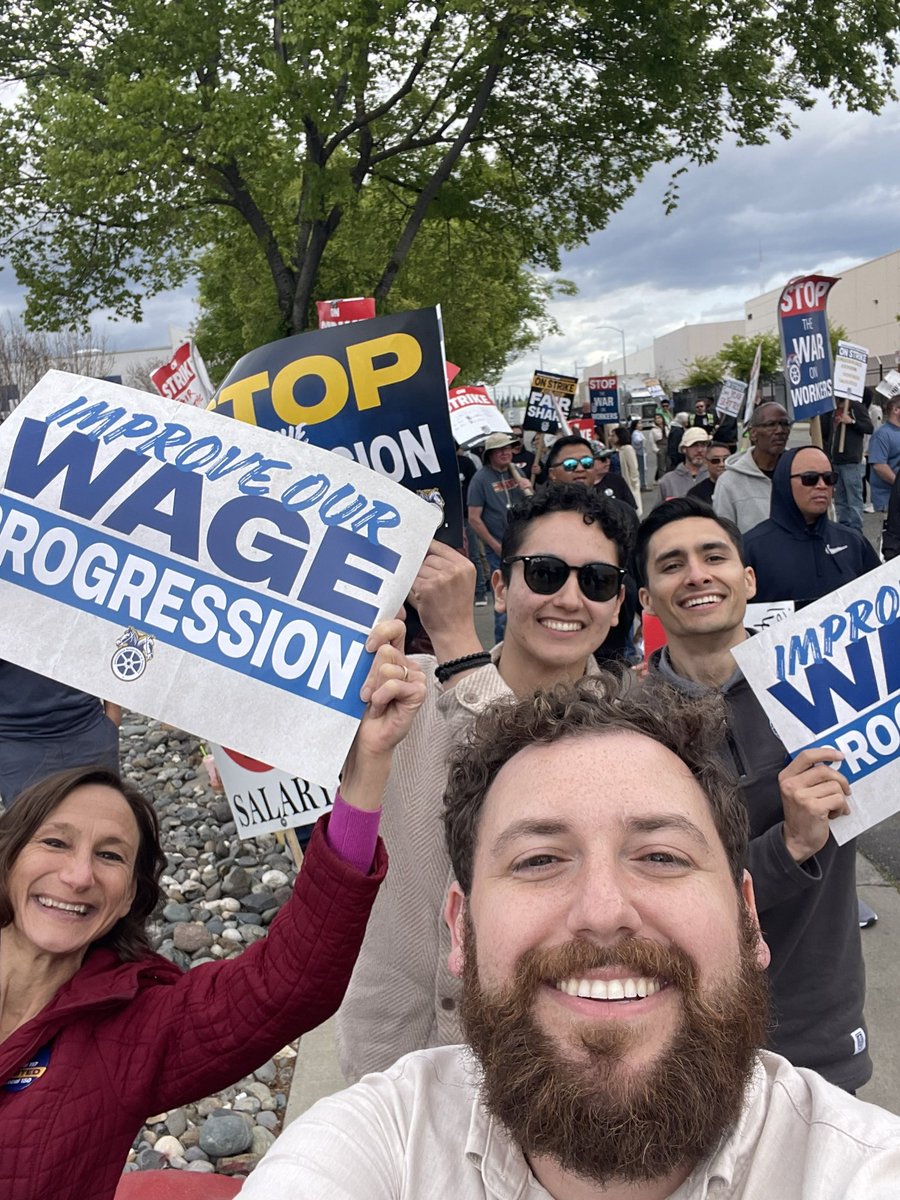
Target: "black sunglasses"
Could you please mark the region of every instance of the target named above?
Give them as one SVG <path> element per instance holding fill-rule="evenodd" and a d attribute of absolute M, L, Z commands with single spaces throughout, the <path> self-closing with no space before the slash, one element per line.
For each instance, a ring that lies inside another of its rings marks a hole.
<path fill-rule="evenodd" d="M 804 487 L 813 487 L 817 485 L 820 479 L 828 486 L 835 486 L 838 480 L 838 473 L 834 471 L 814 471 L 810 470 L 791 475 L 791 479 L 800 479 L 801 483 Z"/>
<path fill-rule="evenodd" d="M 531 591 L 541 595 L 551 595 L 563 589 L 572 571 L 576 572 L 578 583 L 585 598 L 590 601 L 609 601 L 618 594 L 625 574 L 624 569 L 602 562 L 593 562 L 574 567 L 554 555 L 541 555 L 529 556 L 519 555 L 505 559 L 502 566 L 509 568 L 515 562 L 522 561 L 524 581 Z"/>
<path fill-rule="evenodd" d="M 560 467 L 569 472 L 574 472 L 579 465 L 585 469 L 592 467 L 594 463 L 594 459 L 592 455 L 578 458 L 566 458 L 553 464 L 553 467 Z"/>

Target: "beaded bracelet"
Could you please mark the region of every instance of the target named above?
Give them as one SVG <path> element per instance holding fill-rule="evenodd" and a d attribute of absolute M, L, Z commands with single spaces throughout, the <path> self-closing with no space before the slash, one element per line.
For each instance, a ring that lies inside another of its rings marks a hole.
<path fill-rule="evenodd" d="M 464 671 L 489 664 L 491 660 L 490 655 L 487 651 L 480 651 L 445 662 L 436 666 L 435 675 L 438 681 L 443 684 L 451 677 Z"/>

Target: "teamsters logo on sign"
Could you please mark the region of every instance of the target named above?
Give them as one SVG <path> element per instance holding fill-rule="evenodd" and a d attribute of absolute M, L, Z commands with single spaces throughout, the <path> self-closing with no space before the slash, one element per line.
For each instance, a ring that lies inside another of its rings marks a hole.
<path fill-rule="evenodd" d="M 388 479 L 337 455 L 219 416 L 96 380 L 51 371 L 0 428 L 0 657 L 227 745 L 315 782 L 335 780 L 363 709 L 358 693 L 371 661 L 364 642 L 375 621 L 399 610 L 440 517 L 439 510 Z"/>

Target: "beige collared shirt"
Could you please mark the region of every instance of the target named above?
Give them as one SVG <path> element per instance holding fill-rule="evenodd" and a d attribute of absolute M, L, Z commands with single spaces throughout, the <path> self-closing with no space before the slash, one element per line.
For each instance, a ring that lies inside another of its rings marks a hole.
<path fill-rule="evenodd" d="M 477 1087 L 478 1071 L 467 1049 L 456 1045 L 408 1054 L 387 1072 L 367 1076 L 358 1084 L 318 1103 L 288 1127 L 244 1186 L 242 1200 L 535 1200 L 553 1200 L 532 1173 L 521 1151 L 480 1105 Z M 778 1055 L 760 1051 L 738 1125 L 674 1193 L 670 1200 L 896 1200 L 900 1193 L 900 1118 L 845 1094 L 813 1072 L 795 1068 Z"/>

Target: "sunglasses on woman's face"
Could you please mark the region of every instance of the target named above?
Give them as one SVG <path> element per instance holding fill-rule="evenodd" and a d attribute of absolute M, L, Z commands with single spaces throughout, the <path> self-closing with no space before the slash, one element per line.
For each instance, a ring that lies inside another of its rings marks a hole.
<path fill-rule="evenodd" d="M 834 471 L 804 471 L 799 473 L 790 475 L 792 479 L 800 479 L 801 483 L 804 487 L 815 487 L 820 479 L 829 487 L 835 486 L 838 480 L 838 474 Z"/>
<path fill-rule="evenodd" d="M 567 458 L 553 464 L 554 467 L 560 467 L 570 473 L 575 471 L 579 465 L 586 470 L 593 466 L 594 462 L 593 456 L 585 456 L 578 458 Z"/>
<path fill-rule="evenodd" d="M 552 595 L 563 588 L 572 572 L 576 573 L 579 586 L 587 601 L 609 601 L 618 594 L 625 573 L 624 569 L 602 562 L 594 562 L 575 567 L 552 555 L 523 556 L 519 555 L 504 560 L 503 565 L 509 567 L 516 562 L 522 562 L 524 581 L 531 591 L 540 595 Z"/>

